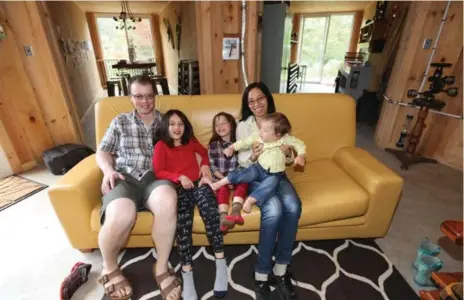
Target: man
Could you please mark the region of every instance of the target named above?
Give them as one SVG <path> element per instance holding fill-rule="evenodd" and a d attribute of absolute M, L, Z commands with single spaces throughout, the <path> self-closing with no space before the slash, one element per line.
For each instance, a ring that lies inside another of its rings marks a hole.
<path fill-rule="evenodd" d="M 102 276 L 99 281 L 103 286 L 109 299 L 129 299 L 132 294 L 132 288 L 118 267 L 117 258 L 118 254 L 125 243 L 136 220 L 137 211 L 146 208 L 154 214 L 154 221 L 152 229 L 152 237 L 157 249 L 157 261 L 155 269 L 155 275 L 164 299 L 171 300 L 176 300 L 180 298 L 181 292 L 180 282 L 173 274 L 168 273 L 168 260 L 172 247 L 176 229 L 177 213 L 177 199 L 175 187 L 167 180 L 156 180 L 152 170 L 153 147 L 156 142 L 156 132 L 161 122 L 161 114 L 154 109 L 156 90 L 148 76 L 134 76 L 130 82 L 130 98 L 135 110 L 129 113 L 123 113 L 114 118 L 100 144 L 96 156 L 97 162 L 104 174 L 102 189 L 103 194 L 101 216 L 102 227 L 99 233 L 99 244 L 103 258 L 103 265 Z"/>

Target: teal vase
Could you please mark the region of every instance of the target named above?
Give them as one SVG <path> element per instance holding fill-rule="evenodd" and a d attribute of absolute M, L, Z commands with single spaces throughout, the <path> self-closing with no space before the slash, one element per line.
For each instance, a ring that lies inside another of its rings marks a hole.
<path fill-rule="evenodd" d="M 436 272 L 442 268 L 443 262 L 437 257 L 435 256 L 423 255 L 419 263 L 416 275 L 413 280 L 419 285 L 422 286 L 432 286 L 434 285 L 431 279 L 432 272 Z"/>
<path fill-rule="evenodd" d="M 421 242 L 417 252 L 417 255 L 415 260 L 413 264 L 414 269 L 418 269 L 421 259 L 424 255 L 431 256 L 436 256 L 438 255 L 440 251 L 440 247 L 437 245 L 432 243 L 428 238 L 424 238 Z"/>

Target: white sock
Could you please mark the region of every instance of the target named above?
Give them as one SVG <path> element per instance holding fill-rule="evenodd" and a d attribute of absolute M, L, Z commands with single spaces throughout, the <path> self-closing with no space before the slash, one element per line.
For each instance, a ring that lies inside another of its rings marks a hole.
<path fill-rule="evenodd" d="M 193 271 L 191 270 L 187 272 L 182 271 L 183 287 L 182 296 L 184 300 L 196 300 L 198 299 L 196 291 L 194 282 Z"/>
<path fill-rule="evenodd" d="M 255 280 L 260 281 L 268 281 L 268 274 L 264 274 L 256 272 L 255 273 Z"/>
<path fill-rule="evenodd" d="M 214 296 L 221 298 L 225 296 L 227 292 L 228 286 L 228 277 L 226 260 L 224 258 L 220 259 L 216 258 L 216 277 L 214 287 Z"/>
<path fill-rule="evenodd" d="M 285 275 L 287 269 L 287 265 L 281 264 L 275 264 L 274 268 L 273 269 L 274 274 L 277 276 L 281 276 Z"/>

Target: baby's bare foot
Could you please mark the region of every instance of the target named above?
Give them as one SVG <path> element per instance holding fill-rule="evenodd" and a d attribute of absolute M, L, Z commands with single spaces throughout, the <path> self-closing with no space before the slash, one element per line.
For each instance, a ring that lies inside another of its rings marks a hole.
<path fill-rule="evenodd" d="M 250 213 L 253 205 L 258 201 L 253 197 L 249 196 L 246 200 L 244 204 L 243 205 L 243 211 L 246 213 Z"/>

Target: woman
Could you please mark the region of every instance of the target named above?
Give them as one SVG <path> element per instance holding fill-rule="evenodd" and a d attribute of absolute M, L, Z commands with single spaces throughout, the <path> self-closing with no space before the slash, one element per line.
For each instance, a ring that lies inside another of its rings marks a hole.
<path fill-rule="evenodd" d="M 277 195 L 268 200 L 260 207 L 261 213 L 261 223 L 258 250 L 258 259 L 255 267 L 254 282 L 255 291 L 257 300 L 270 300 L 270 284 L 274 285 L 281 299 L 285 300 L 296 299 L 296 291 L 292 283 L 287 267 L 291 262 L 293 246 L 296 236 L 298 223 L 301 213 L 301 202 L 294 188 L 285 175 L 277 191 Z M 236 138 L 242 139 L 258 132 L 263 118 L 269 114 L 276 111 L 274 100 L 269 90 L 264 83 L 254 83 L 250 84 L 245 90 L 242 98 L 241 119 L 237 127 Z M 251 150 L 239 151 L 238 160 L 241 167 L 246 167 L 255 162 L 257 158 L 262 152 L 262 145 L 256 143 Z M 272 268 L 272 257 L 275 250 L 276 264 Z M 252 184 L 248 187 L 251 193 L 258 184 Z M 291 154 L 288 148 L 283 147 L 282 151 Z"/>

